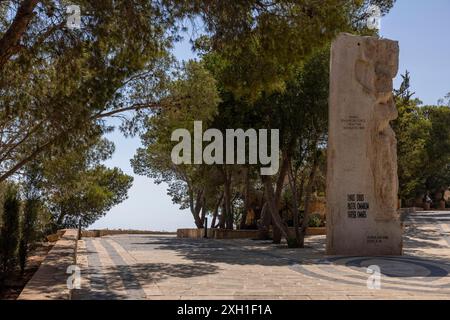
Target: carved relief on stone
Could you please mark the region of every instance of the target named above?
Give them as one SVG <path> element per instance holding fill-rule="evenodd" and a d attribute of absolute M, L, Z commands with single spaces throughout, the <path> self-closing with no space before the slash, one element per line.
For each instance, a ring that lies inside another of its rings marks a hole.
<path fill-rule="evenodd" d="M 390 125 L 390 121 L 394 120 L 399 116 L 393 98 L 393 79 L 398 71 L 398 60 L 399 50 L 398 43 L 390 40 L 377 40 L 373 38 L 364 38 L 364 45 L 359 44 L 361 48 L 359 58 L 355 64 L 355 75 L 363 90 L 373 101 L 372 119 L 370 119 L 370 132 L 368 145 L 372 147 L 367 150 L 370 161 L 374 184 L 374 190 L 379 198 L 377 214 L 376 220 L 385 220 L 398 219 L 397 200 L 398 190 L 397 161 L 397 141 L 393 130 Z"/>

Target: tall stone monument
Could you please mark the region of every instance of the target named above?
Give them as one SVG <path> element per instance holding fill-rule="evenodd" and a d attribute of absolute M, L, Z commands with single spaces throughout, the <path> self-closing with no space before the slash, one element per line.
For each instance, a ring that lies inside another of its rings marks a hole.
<path fill-rule="evenodd" d="M 340 34 L 332 45 L 331 62 L 327 190 L 327 255 L 402 255 L 402 227 L 398 207 L 398 186 L 396 141 L 395 134 L 390 125 L 390 121 L 395 120 L 398 115 L 393 98 L 393 79 L 398 72 L 399 42 L 371 37 L 356 36 L 348 34 Z"/>

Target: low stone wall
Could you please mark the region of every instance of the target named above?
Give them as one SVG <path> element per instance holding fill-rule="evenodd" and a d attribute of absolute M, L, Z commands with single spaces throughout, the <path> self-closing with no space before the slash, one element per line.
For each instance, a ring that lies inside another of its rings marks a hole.
<path fill-rule="evenodd" d="M 312 228 L 307 228 L 306 233 L 307 236 L 322 235 L 326 235 L 326 227 L 310 227 Z"/>
<path fill-rule="evenodd" d="M 215 239 L 254 239 L 258 238 L 259 232 L 258 230 L 237 230 L 215 229 L 208 229 L 207 234 L 208 238 Z M 180 238 L 199 239 L 204 238 L 204 229 L 177 229 L 177 237 Z"/>
<path fill-rule="evenodd" d="M 174 232 L 162 232 L 152 231 L 130 230 L 108 230 L 104 229 L 106 230 L 83 230 L 82 233 L 82 237 L 90 238 L 95 237 L 101 237 L 111 235 L 123 235 L 121 234 L 131 235 L 135 234 L 140 235 L 147 235 L 145 234 L 154 235 L 172 235 L 176 233 Z"/>
<path fill-rule="evenodd" d="M 215 239 L 258 239 L 260 236 L 260 230 L 237 230 L 215 229 L 208 229 L 208 238 Z M 200 239 L 204 237 L 204 229 L 177 229 L 177 237 L 179 238 Z M 326 235 L 326 228 L 324 227 L 322 228 L 308 228 L 306 235 L 310 236 L 315 235 Z M 292 235 L 294 232 L 294 228 L 289 228 L 289 231 Z"/>
<path fill-rule="evenodd" d="M 60 238 L 55 244 L 46 257 L 35 274 L 27 284 L 18 298 L 18 300 L 70 300 L 71 293 L 67 286 L 67 280 L 70 275 L 66 273 L 68 266 L 76 264 L 77 242 L 77 230 L 65 230 L 60 232 Z"/>
<path fill-rule="evenodd" d="M 204 236 L 204 229 L 178 229 L 177 232 L 177 238 L 185 238 L 196 239 L 203 238 Z M 210 236 L 212 234 L 209 232 L 208 236 Z"/>
<path fill-rule="evenodd" d="M 259 235 L 259 230 L 232 230 L 214 229 L 213 232 L 213 238 L 216 239 L 257 239 Z"/>

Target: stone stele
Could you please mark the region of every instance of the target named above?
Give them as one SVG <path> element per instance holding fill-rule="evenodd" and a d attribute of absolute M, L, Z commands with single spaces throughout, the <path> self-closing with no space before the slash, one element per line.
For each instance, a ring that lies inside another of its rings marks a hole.
<path fill-rule="evenodd" d="M 332 44 L 329 113 L 329 130 L 327 188 L 327 255 L 402 255 L 402 227 L 398 207 L 398 186 L 396 141 L 395 134 L 390 125 L 390 121 L 394 120 L 399 116 L 393 99 L 393 79 L 398 72 L 399 42 L 373 37 L 368 37 L 340 34 Z"/>

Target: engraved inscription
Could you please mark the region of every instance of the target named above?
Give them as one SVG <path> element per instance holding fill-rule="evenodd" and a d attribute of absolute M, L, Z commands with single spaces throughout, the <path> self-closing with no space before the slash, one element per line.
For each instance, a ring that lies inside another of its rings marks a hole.
<path fill-rule="evenodd" d="M 348 116 L 348 118 L 341 119 L 341 123 L 343 124 L 343 129 L 346 130 L 364 130 L 366 127 L 366 120 L 354 115 L 350 115 L 352 116 Z"/>
<path fill-rule="evenodd" d="M 347 210 L 348 218 L 354 219 L 359 218 L 367 218 L 367 214 L 369 209 L 369 203 L 365 201 L 366 197 L 364 194 L 350 194 L 348 195 L 347 196 Z"/>
<path fill-rule="evenodd" d="M 387 236 L 368 236 L 367 239 L 367 243 L 374 244 L 378 244 L 383 242 L 384 241 L 389 239 L 389 237 Z"/>

